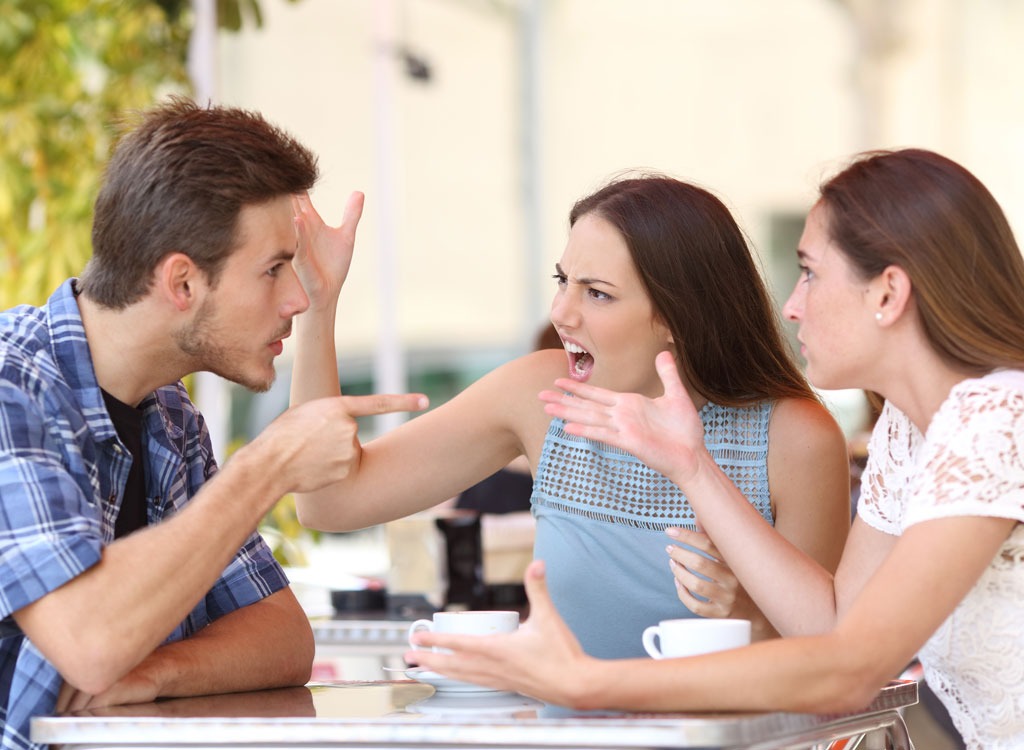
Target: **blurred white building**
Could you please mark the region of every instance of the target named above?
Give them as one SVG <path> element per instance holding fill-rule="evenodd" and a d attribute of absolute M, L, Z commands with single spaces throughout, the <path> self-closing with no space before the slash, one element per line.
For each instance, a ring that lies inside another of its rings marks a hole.
<path fill-rule="evenodd" d="M 762 258 L 776 294 L 784 298 L 796 274 L 793 249 L 818 182 L 851 154 L 862 149 L 915 145 L 935 149 L 964 163 L 990 187 L 1018 228 L 1024 216 L 1024 0 L 299 0 L 263 0 L 264 27 L 220 37 L 217 64 L 219 101 L 256 108 L 319 152 L 323 176 L 313 198 L 328 222 L 337 222 L 349 191 L 362 190 L 368 194 L 355 259 L 339 312 L 338 343 L 344 377 L 367 380 L 382 347 L 399 349 L 398 366 L 443 377 L 452 368 L 469 377 L 527 349 L 555 290 L 549 276 L 566 238 L 568 210 L 576 199 L 625 168 L 653 169 L 698 182 L 718 193 L 733 210 Z M 273 413 L 284 405 L 280 393 L 256 408 Z"/>

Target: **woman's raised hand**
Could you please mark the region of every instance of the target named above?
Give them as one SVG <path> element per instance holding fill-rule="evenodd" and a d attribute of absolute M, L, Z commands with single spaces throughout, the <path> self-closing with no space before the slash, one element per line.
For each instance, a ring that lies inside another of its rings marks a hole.
<path fill-rule="evenodd" d="M 342 223 L 337 227 L 330 227 L 322 219 L 306 193 L 294 197 L 293 206 L 297 237 L 297 248 L 293 266 L 310 301 L 311 309 L 334 304 L 347 276 L 353 255 L 356 230 L 363 210 L 364 196 L 361 192 L 353 192 L 346 203 Z"/>
<path fill-rule="evenodd" d="M 657 354 L 655 365 L 664 388 L 664 395 L 654 399 L 631 393 L 621 393 L 564 378 L 554 381 L 559 391 L 542 391 L 539 396 L 546 404 L 545 413 L 565 420 L 567 433 L 605 443 L 633 454 L 649 466 L 670 478 L 682 487 L 697 469 L 700 456 L 705 453 L 703 425 L 688 393 L 680 378 L 674 358 L 669 351 Z"/>

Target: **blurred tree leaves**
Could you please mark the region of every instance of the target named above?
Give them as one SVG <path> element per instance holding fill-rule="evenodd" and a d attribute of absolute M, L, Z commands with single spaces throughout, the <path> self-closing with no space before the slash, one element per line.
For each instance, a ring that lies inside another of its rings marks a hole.
<path fill-rule="evenodd" d="M 261 10 L 258 0 L 216 0 L 216 6 L 219 26 L 223 29 L 234 31 L 240 30 L 243 25 L 243 17 L 250 17 L 257 27 L 261 27 L 263 22 Z M 175 21 L 191 6 L 191 0 L 154 0 L 165 12 L 171 21 Z M 298 0 L 288 0 L 293 3 Z"/>
<path fill-rule="evenodd" d="M 0 81 L 0 310 L 19 302 L 40 303 L 65 278 L 80 271 L 89 256 L 92 205 L 114 134 L 111 123 L 124 112 L 143 108 L 168 91 L 189 91 L 185 67 L 188 33 L 185 23 L 172 24 L 158 4 L 145 0 L 0 0 L 0 60 L 4 60 Z"/>
<path fill-rule="evenodd" d="M 117 118 L 146 107 L 169 93 L 191 93 L 186 64 L 193 15 L 190 0 L 0 0 L 0 310 L 18 303 L 40 304 L 63 279 L 80 271 L 91 253 L 90 237 L 92 205 L 113 140 Z M 217 0 L 220 27 L 237 31 L 246 23 L 263 24 L 259 0 Z"/>
<path fill-rule="evenodd" d="M 192 94 L 186 66 L 193 17 L 190 0 L 0 0 L 0 311 L 19 303 L 40 304 L 66 278 L 80 272 L 91 253 L 91 222 L 94 199 L 117 131 L 118 121 L 172 93 Z M 297 525 L 292 498 L 286 498 L 267 517 L 264 524 L 283 538 L 274 554 L 294 558 L 295 540 L 309 534 Z M 245 23 L 263 24 L 258 0 L 216 0 L 220 28 L 239 30 Z"/>

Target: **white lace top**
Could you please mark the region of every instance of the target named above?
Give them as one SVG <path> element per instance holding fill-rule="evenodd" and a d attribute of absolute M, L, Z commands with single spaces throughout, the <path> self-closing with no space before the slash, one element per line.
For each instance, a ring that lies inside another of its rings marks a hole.
<path fill-rule="evenodd" d="M 863 476 L 858 515 L 873 527 L 896 536 L 913 524 L 935 518 L 957 516 L 990 516 L 1024 521 L 1024 371 L 1004 370 L 956 384 L 923 435 L 896 407 L 885 405 L 869 444 L 869 460 Z M 995 750 L 1024 748 L 1024 526 L 1019 522 L 976 585 L 918 653 L 929 685 L 943 701 L 968 748 Z"/>

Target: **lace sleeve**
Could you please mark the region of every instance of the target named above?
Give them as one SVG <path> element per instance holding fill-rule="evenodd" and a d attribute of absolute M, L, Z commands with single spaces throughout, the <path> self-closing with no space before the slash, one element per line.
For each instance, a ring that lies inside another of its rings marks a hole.
<path fill-rule="evenodd" d="M 908 481 L 913 465 L 914 454 L 920 442 L 920 433 L 903 413 L 886 401 L 877 421 L 868 445 L 868 460 L 861 479 L 861 493 L 858 502 L 858 515 L 873 528 L 894 535 L 901 534 L 903 526 L 904 501 Z"/>
<path fill-rule="evenodd" d="M 1001 372 L 981 379 L 965 381 L 957 386 L 935 416 L 929 428 L 920 459 L 920 470 L 909 497 L 903 527 L 932 518 L 969 515 L 1002 517 L 1024 522 L 1024 372 Z"/>

